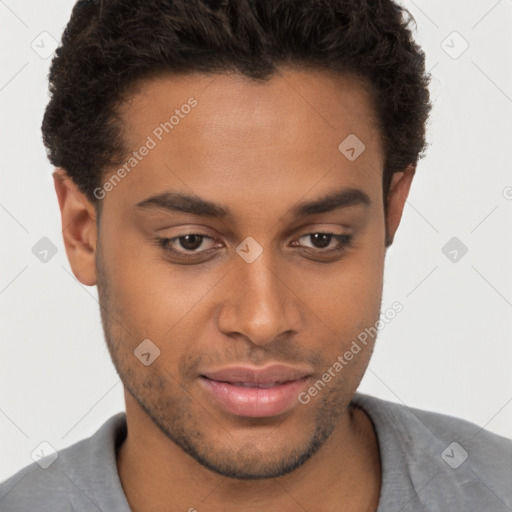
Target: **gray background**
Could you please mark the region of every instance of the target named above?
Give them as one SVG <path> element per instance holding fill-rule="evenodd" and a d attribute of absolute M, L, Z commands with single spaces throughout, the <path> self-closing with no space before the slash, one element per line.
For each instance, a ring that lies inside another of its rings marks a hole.
<path fill-rule="evenodd" d="M 405 307 L 380 333 L 374 356 L 359 390 L 389 400 L 464 418 L 503 436 L 512 437 L 512 347 L 512 172 L 509 155 L 512 141 L 512 38 L 512 0 L 404 1 L 417 23 L 417 39 L 427 53 L 427 66 L 434 76 L 432 90 L 436 103 L 429 127 L 430 149 L 420 164 L 395 242 L 387 254 L 383 311 L 397 300 Z M 49 164 L 41 141 L 40 124 L 48 97 L 46 77 L 55 43 L 68 19 L 73 1 L 0 1 L 1 44 L 0 99 L 2 113 L 0 215 L 2 237 L 0 287 L 1 326 L 0 481 L 32 460 L 31 455 L 44 440 L 57 450 L 91 434 L 112 414 L 124 408 L 122 386 L 112 365 L 103 338 L 95 287 L 83 287 L 72 275 L 63 247 L 59 213 Z M 57 253 L 43 262 L 32 251 L 44 236 L 55 245 Z M 443 251 L 444 245 L 455 236 L 459 240 Z M 451 261 L 449 251 L 458 250 L 457 261 Z M 466 245 L 468 253 L 461 257 L 460 244 Z"/>

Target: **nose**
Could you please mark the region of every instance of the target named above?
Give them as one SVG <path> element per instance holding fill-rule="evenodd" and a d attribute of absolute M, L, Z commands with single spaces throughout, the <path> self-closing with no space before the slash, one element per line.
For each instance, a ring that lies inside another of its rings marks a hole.
<path fill-rule="evenodd" d="M 225 334 L 232 337 L 237 334 L 245 337 L 256 345 L 266 345 L 281 336 L 299 332 L 303 319 L 300 306 L 300 301 L 288 284 L 288 273 L 271 261 L 264 251 L 254 262 L 248 263 L 241 258 L 234 263 L 236 267 L 229 274 L 230 278 L 226 284 L 227 288 L 226 299 L 220 307 L 217 319 L 219 329 Z"/>

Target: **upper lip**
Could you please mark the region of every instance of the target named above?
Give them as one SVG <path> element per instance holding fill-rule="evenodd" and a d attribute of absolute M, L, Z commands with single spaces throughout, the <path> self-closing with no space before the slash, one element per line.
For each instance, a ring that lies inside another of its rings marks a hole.
<path fill-rule="evenodd" d="M 212 380 L 227 382 L 233 382 L 253 384 L 271 384 L 298 380 L 310 375 L 312 373 L 304 369 L 278 364 L 274 364 L 263 368 L 257 368 L 245 366 L 239 366 L 227 367 L 219 370 L 202 372 L 201 376 L 206 377 Z"/>

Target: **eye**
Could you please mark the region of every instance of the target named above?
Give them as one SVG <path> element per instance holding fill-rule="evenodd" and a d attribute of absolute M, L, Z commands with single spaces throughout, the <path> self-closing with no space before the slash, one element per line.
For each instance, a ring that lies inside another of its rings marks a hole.
<path fill-rule="evenodd" d="M 302 235 L 299 239 L 300 240 L 304 239 L 311 242 L 312 246 L 306 246 L 304 247 L 314 249 L 316 253 L 325 253 L 329 254 L 341 252 L 351 245 L 353 241 L 352 235 L 344 234 L 337 234 L 329 232 L 314 232 Z"/>
<path fill-rule="evenodd" d="M 167 252 L 181 258 L 194 258 L 200 255 L 211 252 L 211 249 L 206 249 L 204 246 L 207 240 L 211 241 L 214 239 L 205 233 L 189 233 L 171 238 L 157 238 L 155 242 Z"/>
<path fill-rule="evenodd" d="M 168 238 L 156 238 L 155 241 L 168 255 L 176 257 L 178 259 L 198 259 L 215 251 L 223 245 L 218 243 L 208 247 L 208 241 L 212 242 L 214 239 L 205 233 L 186 233 L 179 236 Z M 352 245 L 353 238 L 352 235 L 327 232 L 319 232 L 306 233 L 297 239 L 312 243 L 310 246 L 301 244 L 295 241 L 290 244 L 295 247 L 303 247 L 309 252 L 315 255 L 334 255 L 342 253 L 348 246 Z"/>

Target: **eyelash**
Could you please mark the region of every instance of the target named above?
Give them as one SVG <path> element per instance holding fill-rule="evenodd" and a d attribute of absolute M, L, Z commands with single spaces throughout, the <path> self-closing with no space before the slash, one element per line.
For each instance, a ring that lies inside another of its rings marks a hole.
<path fill-rule="evenodd" d="M 198 255 L 204 255 L 216 249 L 214 248 L 198 252 L 188 253 L 184 253 L 168 248 L 169 244 L 187 236 L 197 236 L 202 237 L 202 241 L 208 239 L 212 240 L 214 239 L 205 233 L 195 232 L 193 233 L 186 233 L 176 237 L 170 238 L 156 238 L 155 241 L 159 247 L 163 249 L 167 253 L 185 260 L 197 259 Z M 331 236 L 337 242 L 337 246 L 333 249 L 324 250 L 311 248 L 306 248 L 322 255 L 329 255 L 342 252 L 353 245 L 353 236 L 345 234 L 341 235 L 325 231 L 316 231 L 302 234 L 298 239 L 316 234 L 322 234 Z"/>

